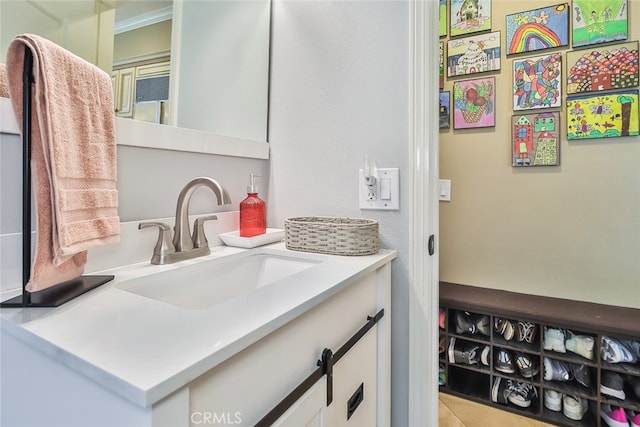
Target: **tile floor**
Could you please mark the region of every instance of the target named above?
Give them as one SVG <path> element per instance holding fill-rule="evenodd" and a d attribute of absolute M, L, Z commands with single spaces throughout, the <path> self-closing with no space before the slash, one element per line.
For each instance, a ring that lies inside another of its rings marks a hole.
<path fill-rule="evenodd" d="M 446 394 L 440 392 L 439 397 L 439 427 L 548 427 L 552 427 L 552 425 L 508 412 Z"/>

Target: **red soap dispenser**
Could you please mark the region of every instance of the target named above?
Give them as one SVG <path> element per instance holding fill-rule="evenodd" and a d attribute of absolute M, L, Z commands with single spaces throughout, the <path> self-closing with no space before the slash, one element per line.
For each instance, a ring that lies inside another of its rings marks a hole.
<path fill-rule="evenodd" d="M 255 178 L 260 176 L 254 174 L 250 174 L 250 182 L 247 188 L 247 198 L 240 203 L 239 210 L 240 223 L 239 226 L 239 233 L 240 237 L 251 237 L 266 233 L 266 203 L 257 196 L 258 190 L 255 182 Z"/>

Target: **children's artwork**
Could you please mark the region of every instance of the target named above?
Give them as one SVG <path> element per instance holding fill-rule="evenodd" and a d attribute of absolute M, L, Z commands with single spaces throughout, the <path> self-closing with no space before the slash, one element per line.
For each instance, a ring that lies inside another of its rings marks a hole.
<path fill-rule="evenodd" d="M 447 35 L 447 0 L 439 0 L 439 37 L 443 37 Z"/>
<path fill-rule="evenodd" d="M 558 5 L 512 14 L 506 16 L 506 41 L 507 55 L 559 47 L 568 45 L 569 41 L 569 8 L 568 4 L 558 4 Z"/>
<path fill-rule="evenodd" d="M 516 115 L 512 116 L 512 166 L 516 167 L 527 166 L 552 166 L 559 165 L 560 121 L 560 116 L 559 112 L 541 112 Z"/>
<path fill-rule="evenodd" d="M 450 91 L 439 92 L 439 128 L 450 128 Z"/>
<path fill-rule="evenodd" d="M 514 74 L 513 75 L 513 88 L 514 92 L 513 103 L 513 107 L 514 111 L 531 109 L 557 107 L 561 106 L 561 68 L 562 55 L 559 53 L 551 53 L 553 54 L 513 61 Z"/>
<path fill-rule="evenodd" d="M 639 56 L 638 51 L 639 45 L 637 41 L 633 42 L 598 47 L 580 51 L 567 51 L 567 65 L 568 69 L 567 88 L 567 94 L 590 92 L 631 87 L 637 87 L 640 81 L 639 76 Z"/>
<path fill-rule="evenodd" d="M 600 94 L 577 95 L 567 96 L 567 135 L 569 140 L 630 136 L 638 136 L 639 132 L 638 103 L 638 89 L 626 89 L 618 91 Z"/>
<path fill-rule="evenodd" d="M 442 89 L 444 88 L 444 55 L 445 57 L 444 50 L 444 42 L 440 40 L 439 45 L 439 88 Z"/>
<path fill-rule="evenodd" d="M 462 38 L 449 40 L 447 44 L 447 71 L 449 77 L 479 73 L 498 70 L 500 69 L 501 40 L 499 31 L 495 32 L 479 34 Z"/>
<path fill-rule="evenodd" d="M 453 86 L 454 108 L 454 129 L 489 127 L 495 126 L 495 113 L 494 109 L 495 101 L 495 77 L 486 77 L 467 80 L 456 81 Z"/>
<path fill-rule="evenodd" d="M 451 0 L 450 15 L 450 36 L 455 36 L 466 35 L 477 32 L 486 31 L 491 29 L 491 0 Z"/>
<path fill-rule="evenodd" d="M 601 43 L 616 41 L 627 40 L 628 36 L 627 5 L 627 0 L 572 0 L 572 47 L 577 47 Z"/>

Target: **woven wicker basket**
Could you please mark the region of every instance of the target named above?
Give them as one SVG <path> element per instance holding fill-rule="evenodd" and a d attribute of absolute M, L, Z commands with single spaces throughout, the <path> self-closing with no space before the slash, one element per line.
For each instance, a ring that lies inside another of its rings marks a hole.
<path fill-rule="evenodd" d="M 377 221 L 366 219 L 360 219 L 333 217 L 296 217 L 285 219 L 285 231 L 286 247 L 292 250 L 339 255 L 349 255 L 353 256 L 374 254 L 379 251 L 378 230 L 378 225 Z"/>

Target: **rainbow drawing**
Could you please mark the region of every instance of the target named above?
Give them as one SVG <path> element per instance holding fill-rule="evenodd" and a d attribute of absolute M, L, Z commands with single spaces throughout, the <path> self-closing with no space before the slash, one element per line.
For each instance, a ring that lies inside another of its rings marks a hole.
<path fill-rule="evenodd" d="M 569 45 L 569 9 L 568 4 L 560 4 L 553 6 L 527 11 L 520 12 L 506 16 L 506 42 L 508 48 L 507 55 L 547 49 Z"/>
<path fill-rule="evenodd" d="M 512 38 L 509 48 L 509 53 L 524 52 L 546 49 L 561 46 L 561 42 L 556 33 L 551 30 L 547 26 L 535 23 L 528 23 L 519 27 L 518 27 Z"/>

